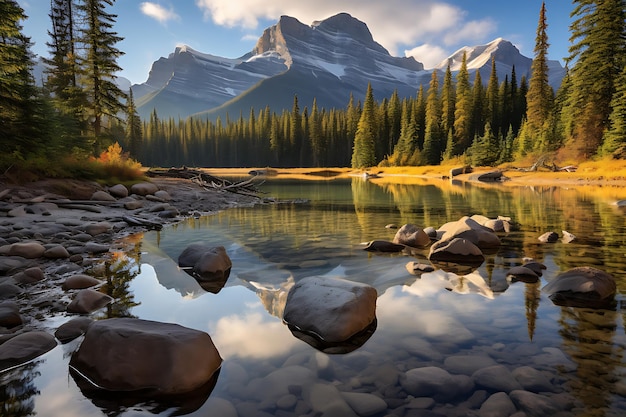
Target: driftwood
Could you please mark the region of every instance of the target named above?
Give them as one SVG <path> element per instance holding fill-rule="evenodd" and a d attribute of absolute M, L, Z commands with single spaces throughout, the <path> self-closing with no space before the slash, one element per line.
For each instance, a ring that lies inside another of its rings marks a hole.
<path fill-rule="evenodd" d="M 260 192 L 257 187 L 261 183 L 255 183 L 255 177 L 243 181 L 233 182 L 217 177 L 202 171 L 185 168 L 172 168 L 165 170 L 148 170 L 147 175 L 151 177 L 157 177 L 178 178 L 187 179 L 199 185 L 208 190 L 225 191 L 232 192 L 238 194 L 257 197 Z"/>
<path fill-rule="evenodd" d="M 558 167 L 554 161 L 552 160 L 548 162 L 548 160 L 552 158 L 552 155 L 546 154 L 539 157 L 535 163 L 529 168 L 523 168 L 517 169 L 521 171 L 536 172 L 540 168 L 544 168 L 549 170 L 553 172 L 565 171 L 566 172 L 576 172 L 577 168 L 576 166 L 570 165 L 563 167 Z"/>

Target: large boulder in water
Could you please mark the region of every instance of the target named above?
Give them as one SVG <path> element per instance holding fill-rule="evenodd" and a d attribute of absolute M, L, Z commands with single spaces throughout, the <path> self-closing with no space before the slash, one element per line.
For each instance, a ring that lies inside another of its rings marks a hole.
<path fill-rule="evenodd" d="M 377 293 L 376 289 L 366 284 L 341 279 L 340 278 L 321 277 L 308 277 L 301 280 L 292 287 L 287 298 L 283 319 L 291 327 L 303 332 L 312 333 L 327 342 L 337 343 L 345 341 L 367 328 L 374 322 L 375 318 Z"/>
<path fill-rule="evenodd" d="M 556 304 L 563 305 L 598 307 L 603 307 L 604 304 L 612 302 L 616 291 L 616 282 L 613 276 L 601 270 L 591 267 L 576 267 L 561 274 L 542 288 L 542 291 L 550 296 L 551 300 Z"/>
<path fill-rule="evenodd" d="M 195 278 L 205 290 L 215 293 L 219 292 L 229 277 L 232 266 L 232 262 L 223 246 L 218 246 L 214 247 L 201 243 L 195 243 L 188 246 L 179 256 L 178 261 L 178 265 L 183 268 Z"/>
<path fill-rule="evenodd" d="M 220 368 L 222 360 L 210 337 L 207 333 L 170 323 L 163 323 L 132 318 L 116 318 L 93 322 L 88 328 L 80 348 L 71 356 L 70 367 L 92 383 L 97 388 L 109 391 L 144 391 L 169 395 L 181 394 L 197 390 L 209 382 Z"/>
<path fill-rule="evenodd" d="M 33 331 L 31 332 L 23 333 L 13 337 L 0 345 L 0 371 L 22 364 L 42 355 L 57 346 L 56 341 L 52 335 L 42 331 Z"/>
<path fill-rule="evenodd" d="M 430 237 L 425 233 L 423 229 L 413 224 L 405 224 L 397 231 L 394 237 L 393 242 L 397 244 L 402 244 L 408 246 L 417 248 L 421 247 L 425 247 L 431 243 Z"/>
<path fill-rule="evenodd" d="M 451 241 L 452 239 L 459 238 L 464 239 L 469 241 L 481 249 L 497 248 L 501 245 L 501 241 L 495 232 L 491 229 L 481 225 L 475 220 L 469 217 L 465 216 L 456 221 L 447 223 L 443 225 L 438 229 L 440 232 L 444 232 L 441 238 L 442 241 Z"/>

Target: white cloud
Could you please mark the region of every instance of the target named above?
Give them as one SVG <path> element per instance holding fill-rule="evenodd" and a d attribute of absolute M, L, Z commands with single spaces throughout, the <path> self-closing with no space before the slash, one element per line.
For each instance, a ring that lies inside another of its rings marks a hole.
<path fill-rule="evenodd" d="M 264 0 L 196 0 L 196 4 L 203 12 L 205 19 L 210 20 L 219 25 L 230 27 L 241 27 L 245 29 L 256 29 L 261 19 L 277 20 L 281 15 L 288 15 L 296 18 L 306 25 L 316 20 L 322 20 L 340 12 L 346 12 L 367 24 L 375 40 L 389 50 L 392 55 L 397 55 L 400 49 L 417 44 L 443 44 L 447 46 L 455 39 L 485 41 L 479 36 L 485 36 L 495 29 L 495 23 L 488 19 L 477 21 L 466 21 L 467 13 L 459 7 L 437 0 L 388 0 L 384 2 L 377 0 L 318 0 L 311 2 L 295 2 L 291 0 L 276 0 L 269 3 Z"/>
<path fill-rule="evenodd" d="M 164 24 L 171 20 L 180 21 L 180 17 L 171 7 L 169 10 L 158 4 L 150 2 L 142 2 L 140 5 L 140 9 L 143 14 L 150 17 L 155 19 L 161 23 Z"/>
<path fill-rule="evenodd" d="M 440 63 L 449 56 L 449 52 L 438 46 L 428 44 L 424 44 L 408 50 L 404 51 L 406 57 L 412 56 L 418 61 L 422 63 L 426 69 L 432 68 Z"/>

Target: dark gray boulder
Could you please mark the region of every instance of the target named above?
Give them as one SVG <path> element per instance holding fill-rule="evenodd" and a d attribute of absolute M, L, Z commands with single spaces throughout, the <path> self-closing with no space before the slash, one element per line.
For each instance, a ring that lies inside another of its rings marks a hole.
<path fill-rule="evenodd" d="M 283 318 L 286 323 L 300 331 L 315 334 L 324 341 L 336 343 L 346 341 L 356 334 L 366 329 L 375 320 L 377 293 L 376 289 L 366 284 L 337 278 L 319 277 L 308 277 L 301 280 L 292 287 L 288 294 Z"/>
<path fill-rule="evenodd" d="M 104 307 L 113 301 L 113 298 L 107 295 L 92 289 L 81 289 L 67 307 L 67 313 L 89 314 Z"/>
<path fill-rule="evenodd" d="M 232 266 L 232 262 L 226 252 L 224 246 L 212 246 L 202 243 L 195 243 L 188 246 L 179 256 L 178 261 L 178 265 L 183 268 L 199 282 L 203 289 L 215 293 L 219 292 L 229 277 Z"/>
<path fill-rule="evenodd" d="M 393 253 L 402 252 L 405 248 L 405 246 L 401 244 L 388 241 L 384 240 L 374 240 L 366 243 L 364 250 L 370 252 Z"/>
<path fill-rule="evenodd" d="M 57 344 L 53 336 L 43 331 L 34 331 L 26 333 L 19 334 L 0 345 L 0 371 L 25 363 L 35 358 L 40 356 L 54 348 Z"/>
<path fill-rule="evenodd" d="M 87 378 L 98 389 L 117 392 L 144 391 L 160 394 L 175 395 L 193 391 L 205 385 L 221 367 L 222 359 L 207 333 L 175 324 L 150 321 L 132 318 L 116 318 L 96 321 L 87 328 L 84 340 L 70 360 L 70 368 Z"/>
<path fill-rule="evenodd" d="M 9 301 L 4 302 L 0 303 L 0 327 L 9 328 L 13 328 L 19 326 L 23 323 L 22 318 L 19 312 L 19 307 L 15 302 Z"/>
<path fill-rule="evenodd" d="M 615 278 L 611 275 L 601 270 L 591 267 L 577 267 L 569 270 L 561 274 L 542 288 L 543 292 L 549 295 L 552 301 L 560 305 L 575 305 L 581 303 L 593 308 L 597 301 L 598 307 L 602 307 L 606 303 L 610 303 L 613 299 L 617 289 Z"/>
<path fill-rule="evenodd" d="M 57 339 L 63 344 L 67 343 L 83 335 L 86 331 L 88 327 L 94 320 L 90 318 L 86 317 L 76 317 L 71 320 L 67 322 L 62 325 L 56 330 L 54 334 Z"/>

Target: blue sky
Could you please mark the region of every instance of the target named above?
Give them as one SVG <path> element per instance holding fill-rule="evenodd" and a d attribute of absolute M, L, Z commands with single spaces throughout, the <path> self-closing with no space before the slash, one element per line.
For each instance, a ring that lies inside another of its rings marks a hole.
<path fill-rule="evenodd" d="M 177 45 L 185 44 L 201 52 L 229 58 L 236 58 L 250 51 L 265 28 L 275 24 L 281 15 L 288 15 L 296 18 L 306 25 L 341 12 L 346 12 L 366 23 L 376 40 L 395 56 L 412 55 L 429 69 L 461 47 L 484 44 L 501 37 L 513 42 L 524 55 L 532 58 L 541 0 L 529 0 L 513 2 L 498 0 L 318 0 L 305 2 L 290 0 L 117 0 L 109 12 L 118 15 L 114 30 L 125 39 L 116 46 L 126 54 L 117 61 L 124 70 L 117 75 L 128 78 L 132 83 L 144 82 L 154 61 L 173 52 Z M 573 7 L 571 2 L 566 0 L 546 0 L 550 59 L 562 60 L 568 55 L 570 14 Z M 34 43 L 33 52 L 39 55 L 49 55 L 45 44 L 49 39 L 47 32 L 50 26 L 49 11 L 50 0 L 17 0 L 29 17 L 23 24 L 23 31 Z"/>

